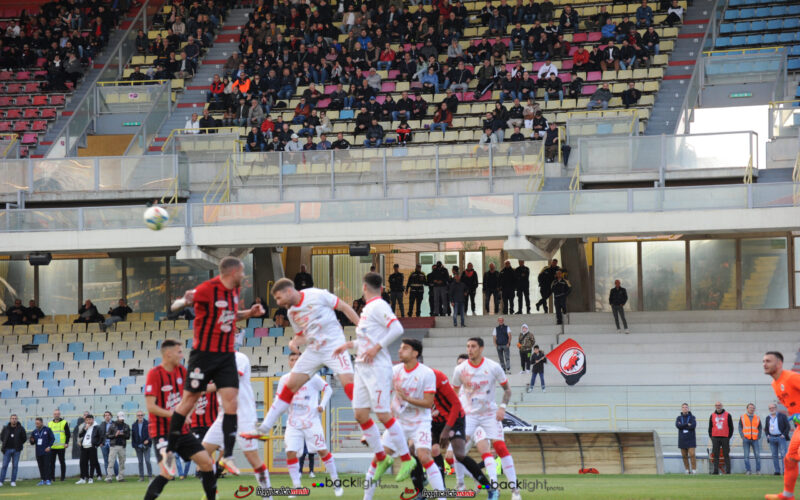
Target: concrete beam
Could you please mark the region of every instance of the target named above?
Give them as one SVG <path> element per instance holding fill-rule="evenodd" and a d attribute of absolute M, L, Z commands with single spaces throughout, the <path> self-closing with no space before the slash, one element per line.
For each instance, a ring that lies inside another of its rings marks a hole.
<path fill-rule="evenodd" d="M 176 255 L 176 259 L 189 265 L 201 269 L 212 270 L 217 269 L 220 259 L 202 250 L 198 247 L 194 245 L 183 245 Z"/>

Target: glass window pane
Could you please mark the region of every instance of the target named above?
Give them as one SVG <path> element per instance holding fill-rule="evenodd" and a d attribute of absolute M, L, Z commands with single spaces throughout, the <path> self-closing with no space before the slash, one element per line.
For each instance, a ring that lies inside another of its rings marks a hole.
<path fill-rule="evenodd" d="M 741 244 L 743 286 L 742 291 L 742 305 L 744 309 L 768 309 L 787 308 L 789 304 L 787 238 L 772 238 L 744 239 Z"/>
<path fill-rule="evenodd" d="M 620 279 L 622 287 L 627 288 L 628 300 L 624 310 L 632 310 L 637 308 L 638 300 L 638 292 L 637 250 L 635 242 L 616 242 L 612 243 L 598 243 L 594 245 L 595 311 L 610 311 L 611 309 L 608 303 L 608 296 L 610 291 L 614 286 L 614 281 Z"/>
<path fill-rule="evenodd" d="M 690 244 L 690 257 L 692 289 L 692 309 L 699 310 L 737 309 L 736 289 L 735 240 L 692 240 Z"/>
<path fill-rule="evenodd" d="M 165 311 L 167 306 L 166 300 L 166 264 L 167 260 L 166 256 L 152 256 L 150 257 L 128 257 L 126 270 L 127 278 L 128 304 L 135 312 L 158 312 Z"/>
<path fill-rule="evenodd" d="M 800 293 L 797 291 L 800 290 L 800 272 L 796 272 L 795 275 L 795 306 L 800 307 Z"/>
<path fill-rule="evenodd" d="M 83 259 L 83 301 L 90 299 L 104 316 L 109 306 L 116 306 L 122 295 L 122 263 L 120 258 L 113 259 Z"/>
<path fill-rule="evenodd" d="M 649 311 L 682 310 L 686 309 L 686 296 L 685 241 L 654 241 L 642 243 L 642 269 L 643 303 L 644 310 Z"/>
<path fill-rule="evenodd" d="M 316 287 L 323 289 L 330 290 L 330 259 L 329 255 L 313 255 L 312 257 L 311 266 L 312 278 Z"/>
<path fill-rule="evenodd" d="M 243 309 L 252 305 L 254 301 L 253 276 L 253 253 L 249 253 L 242 258 L 244 265 L 244 270 L 245 276 L 241 286 L 239 308 Z"/>
<path fill-rule="evenodd" d="M 39 266 L 39 293 L 40 297 L 39 306 L 47 315 L 58 314 L 72 314 L 77 312 L 79 306 L 78 285 L 78 260 L 73 259 L 69 260 L 53 260 L 48 266 Z"/>
<path fill-rule="evenodd" d="M 34 298 L 34 266 L 31 266 L 26 259 L 25 261 L 0 261 L 0 308 L 5 309 L 14 304 L 15 299 L 20 299 L 25 307 L 29 306 L 28 302 Z M 1 320 L 5 322 L 5 318 Z"/>
<path fill-rule="evenodd" d="M 333 255 L 334 275 L 333 273 L 335 286 L 333 293 L 349 304 L 363 295 L 362 290 L 363 277 L 369 270 L 372 264 L 372 256 L 360 257 L 352 257 L 348 255 Z"/>
<path fill-rule="evenodd" d="M 169 300 L 173 300 L 182 296 L 188 290 L 192 289 L 201 283 L 209 279 L 211 275 L 209 270 L 199 269 L 177 260 L 174 256 L 170 256 L 170 292 L 172 296 Z"/>

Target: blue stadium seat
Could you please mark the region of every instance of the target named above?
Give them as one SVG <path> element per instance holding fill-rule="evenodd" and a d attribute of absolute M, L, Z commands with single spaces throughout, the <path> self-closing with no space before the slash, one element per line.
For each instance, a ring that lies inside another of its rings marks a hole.
<path fill-rule="evenodd" d="M 6 380 L 8 379 L 8 375 L 6 372 L 2 371 L 0 371 L 0 380 Z"/>
<path fill-rule="evenodd" d="M 64 362 L 62 361 L 50 361 L 48 365 L 48 369 L 51 370 L 63 370 L 64 368 Z"/>
<path fill-rule="evenodd" d="M 44 380 L 42 385 L 44 389 L 58 388 L 59 386 L 59 381 L 57 380 Z"/>
<path fill-rule="evenodd" d="M 740 46 L 745 44 L 746 42 L 746 37 L 744 36 L 735 36 L 731 38 L 730 46 Z"/>
<path fill-rule="evenodd" d="M 785 15 L 786 13 L 786 6 L 780 5 L 782 6 L 774 6 L 770 8 L 770 14 L 768 14 L 772 17 L 781 17 Z"/>
<path fill-rule="evenodd" d="M 706 73 L 710 75 L 717 75 L 721 73 L 722 73 L 722 65 L 718 64 L 709 64 L 707 65 L 706 66 Z"/>
<path fill-rule="evenodd" d="M 769 20 L 767 23 L 767 30 L 777 30 L 781 29 L 783 25 L 783 21 L 780 19 L 772 19 L 774 20 Z"/>
<path fill-rule="evenodd" d="M 103 360 L 104 356 L 104 352 L 102 351 L 93 351 L 89 353 L 88 352 L 89 356 L 88 359 L 94 361 L 99 360 Z"/>
<path fill-rule="evenodd" d="M 193 329 L 193 324 L 194 320 L 190 320 L 188 325 L 189 329 Z M 340 118 L 341 120 L 341 115 Z"/>
<path fill-rule="evenodd" d="M 245 345 L 245 346 L 250 347 L 260 347 L 261 345 L 261 338 L 259 337 L 249 337 L 251 338 L 246 338 Z"/>
<path fill-rule="evenodd" d="M 125 376 L 120 378 L 120 383 L 119 385 L 125 386 L 135 384 L 136 380 L 136 376 Z"/>
<path fill-rule="evenodd" d="M 796 90 L 795 97 L 800 97 L 800 86 L 798 86 Z"/>
<path fill-rule="evenodd" d="M 351 108 L 350 110 L 341 110 L 339 114 L 339 118 L 340 120 L 351 119 L 354 117 L 354 112 Z"/>
<path fill-rule="evenodd" d="M 138 409 L 139 409 L 139 404 L 133 401 L 124 401 L 122 405 L 123 410 L 130 411 L 134 411 Z"/>
<path fill-rule="evenodd" d="M 69 378 L 65 379 L 63 379 L 59 380 L 59 386 L 63 388 L 70 387 L 74 387 L 75 385 L 75 379 Z"/>
<path fill-rule="evenodd" d="M 27 380 L 13 380 L 11 385 L 11 389 L 15 390 L 24 389 L 28 387 L 28 383 Z"/>
<path fill-rule="evenodd" d="M 16 397 L 16 391 L 12 389 L 3 389 L 0 393 L 0 399 L 15 399 Z"/>
<path fill-rule="evenodd" d="M 763 35 L 762 42 L 764 44 L 776 44 L 778 39 L 778 38 L 777 34 L 772 33 L 774 34 L 767 34 Z"/>
<path fill-rule="evenodd" d="M 186 339 L 185 346 L 187 349 L 191 349 L 193 343 L 193 339 Z"/>
<path fill-rule="evenodd" d="M 762 42 L 762 35 L 748 35 L 746 38 L 746 44 L 749 45 L 760 45 Z"/>
<path fill-rule="evenodd" d="M 52 372 L 48 370 L 42 370 L 44 371 L 39 371 L 37 375 L 37 379 L 42 380 L 52 380 L 53 378 L 53 372 Z"/>
<path fill-rule="evenodd" d="M 779 43 L 789 43 L 793 42 L 797 34 L 793 33 L 788 33 L 784 32 L 779 34 L 778 39 Z"/>
<path fill-rule="evenodd" d="M 33 337 L 33 344 L 36 345 L 47 344 L 48 342 L 49 335 L 47 334 L 35 334 Z"/>
<path fill-rule="evenodd" d="M 118 359 L 122 360 L 133 359 L 134 355 L 133 350 L 123 350 L 118 352 Z"/>
<path fill-rule="evenodd" d="M 89 360 L 89 353 L 87 352 L 75 352 L 73 355 L 73 360 L 76 361 L 85 361 Z"/>
<path fill-rule="evenodd" d="M 738 19 L 740 10 L 734 9 L 730 9 L 725 11 L 724 18 L 726 20 L 734 20 Z M 341 117 L 341 112 L 340 114 L 340 119 Z"/>
<path fill-rule="evenodd" d="M 247 323 L 247 327 L 250 328 L 258 328 L 262 327 L 263 318 L 250 318 Z"/>
<path fill-rule="evenodd" d="M 735 23 L 722 23 L 720 26 L 720 34 L 729 34 L 734 32 Z"/>
<path fill-rule="evenodd" d="M 768 7 L 760 7 L 755 10 L 755 13 L 753 17 L 761 18 L 762 17 L 768 17 L 770 14 L 770 8 Z"/>
<path fill-rule="evenodd" d="M 722 48 L 729 47 L 730 45 L 730 38 L 728 37 L 718 37 L 716 43 L 716 47 L 718 48 Z"/>
<path fill-rule="evenodd" d="M 99 370 L 99 377 L 105 379 L 107 378 L 111 378 L 115 377 L 115 369 L 111 368 L 103 368 Z"/>
<path fill-rule="evenodd" d="M 60 397 L 64 396 L 64 391 L 62 388 L 56 387 L 54 388 L 48 388 L 48 397 Z"/>
<path fill-rule="evenodd" d="M 25 406 L 33 406 L 38 404 L 38 399 L 33 397 L 26 397 L 21 399 L 21 404 Z"/>
<path fill-rule="evenodd" d="M 125 393 L 125 387 L 119 385 L 115 385 L 110 387 L 110 394 L 113 395 L 124 395 Z"/>
<path fill-rule="evenodd" d="M 766 28 L 766 21 L 762 20 L 757 20 L 759 21 L 753 21 L 750 25 L 750 31 L 764 31 Z"/>
<path fill-rule="evenodd" d="M 743 33 L 749 31 L 750 31 L 750 22 L 738 22 L 740 23 L 735 23 L 735 26 L 734 31 L 737 33 Z"/>
<path fill-rule="evenodd" d="M 755 17 L 755 14 L 756 10 L 752 8 L 750 8 L 740 9 L 738 19 L 747 19 Z"/>
<path fill-rule="evenodd" d="M 68 347 L 67 352 L 71 352 L 76 353 L 83 352 L 83 342 L 73 342 L 68 344 Z"/>
<path fill-rule="evenodd" d="M 254 329 L 255 331 L 255 327 L 251 327 L 249 326 L 243 329 L 245 338 L 250 338 L 255 336 Z"/>
<path fill-rule="evenodd" d="M 736 7 L 741 6 L 745 4 L 745 0 L 730 0 L 728 4 L 729 7 Z"/>
<path fill-rule="evenodd" d="M 790 55 L 795 56 L 800 56 L 800 45 L 793 45 L 789 53 Z"/>
<path fill-rule="evenodd" d="M 800 4 L 794 4 L 789 6 L 788 7 L 786 13 L 788 15 L 796 15 L 800 14 Z"/>
<path fill-rule="evenodd" d="M 283 349 L 283 354 L 286 355 L 290 354 L 291 353 L 291 349 L 287 346 L 284 346 Z"/>
<path fill-rule="evenodd" d="M 800 58 L 796 58 L 798 59 L 790 59 L 788 62 L 787 68 L 790 70 L 800 70 Z M 795 115 L 796 118 L 799 115 Z"/>
<path fill-rule="evenodd" d="M 166 319 L 167 315 L 167 313 L 165 312 L 155 312 L 154 315 L 154 320 L 157 321 L 161 321 Z"/>
<path fill-rule="evenodd" d="M 269 328 L 268 336 L 271 337 L 282 337 L 284 334 L 284 328 L 283 328 L 271 327 L 273 328 Z"/>
<path fill-rule="evenodd" d="M 783 29 L 797 29 L 800 25 L 800 18 L 787 18 L 783 20 Z"/>
<path fill-rule="evenodd" d="M 63 413 L 70 412 L 74 411 L 76 407 L 73 403 L 69 402 L 66 402 L 62 403 L 58 406 L 59 410 Z"/>

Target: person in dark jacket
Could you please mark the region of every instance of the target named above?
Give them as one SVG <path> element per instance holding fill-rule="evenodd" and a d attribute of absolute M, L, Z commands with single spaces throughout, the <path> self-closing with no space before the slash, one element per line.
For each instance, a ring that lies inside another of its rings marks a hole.
<path fill-rule="evenodd" d="M 8 307 L 5 312 L 5 314 L 9 319 L 2 325 L 21 325 L 26 324 L 26 312 L 21 300 L 20 299 L 16 299 L 13 306 Z"/>
<path fill-rule="evenodd" d="M 51 485 L 54 478 L 51 476 L 52 472 L 51 468 L 52 452 L 51 448 L 54 443 L 54 436 L 49 427 L 45 426 L 41 417 L 35 418 L 35 428 L 31 433 L 29 440 L 30 444 L 35 446 L 36 452 L 36 458 L 40 474 L 40 481 L 36 486 L 47 485 Z"/>
<path fill-rule="evenodd" d="M 560 269 L 557 259 L 552 259 L 549 265 L 542 268 L 537 278 L 540 292 L 540 300 L 535 304 L 537 312 L 542 305 L 545 313 L 548 313 L 548 299 L 552 293 L 552 284 L 555 279 L 555 274 Z"/>
<path fill-rule="evenodd" d="M 615 280 L 615 286 L 611 290 L 609 296 L 609 303 L 611 306 L 613 315 L 618 333 L 621 333 L 620 326 L 620 317 L 621 317 L 625 333 L 629 333 L 628 327 L 624 311 L 624 307 L 628 300 L 628 296 L 625 288 L 621 286 L 620 280 Z"/>
<path fill-rule="evenodd" d="M 475 298 L 478 285 L 478 278 L 472 263 L 468 263 L 466 268 L 461 275 L 461 282 L 465 284 L 467 288 L 467 298 L 465 301 L 465 313 L 468 306 L 471 305 L 472 315 L 476 314 Z"/>
<path fill-rule="evenodd" d="M 401 317 L 405 316 L 403 300 L 404 284 L 404 275 L 399 270 L 399 264 L 394 264 L 393 267 L 394 272 L 388 277 L 388 281 L 390 290 L 390 305 L 394 313 L 396 304 L 399 304 L 399 308 Z"/>
<path fill-rule="evenodd" d="M 300 271 L 295 275 L 294 280 L 295 287 L 297 290 L 301 290 L 315 286 L 313 280 L 312 275 L 307 272 L 305 264 L 300 266 Z"/>
<path fill-rule="evenodd" d="M 512 267 L 510 261 L 506 261 L 503 268 L 500 273 L 499 279 L 502 292 L 503 310 L 503 314 L 514 314 L 514 299 L 516 292 L 516 276 Z"/>
<path fill-rule="evenodd" d="M 408 316 L 411 317 L 414 310 L 414 305 L 416 302 L 416 316 L 420 317 L 421 312 L 420 311 L 426 283 L 426 276 L 421 270 L 421 265 L 417 264 L 414 271 L 409 277 L 407 283 L 405 292 L 409 295 L 409 299 Z"/>
<path fill-rule="evenodd" d="M 30 300 L 29 305 L 25 310 L 25 314 L 28 324 L 38 324 L 40 319 L 46 316 L 44 312 L 37 305 L 35 300 Z"/>
<path fill-rule="evenodd" d="M 676 419 L 675 425 L 678 430 L 678 446 L 681 452 L 686 474 L 696 474 L 696 460 L 695 456 L 696 442 L 696 419 L 690 411 L 687 403 L 683 403 L 681 407 L 681 413 Z"/>
<path fill-rule="evenodd" d="M 93 483 L 92 472 L 100 470 L 97 453 L 97 448 L 104 442 L 104 435 L 101 429 L 101 426 L 96 423 L 92 414 L 88 414 L 84 417 L 84 421 L 79 428 L 78 433 L 78 441 L 80 445 L 81 452 L 80 459 L 80 471 L 81 477 L 75 484 L 89 484 Z"/>
<path fill-rule="evenodd" d="M 531 392 L 535 384 L 537 376 L 541 379 L 542 392 L 546 392 L 545 382 L 543 376 L 544 370 L 544 366 L 547 362 L 545 355 L 540 349 L 538 345 L 534 345 L 530 360 L 531 378 L 530 383 L 525 392 Z"/>
<path fill-rule="evenodd" d="M 500 365 L 506 373 L 510 373 L 510 352 L 511 334 L 509 326 L 504 323 L 504 318 L 500 317 L 499 316 L 497 325 L 493 330 L 492 334 L 494 343 L 497 350 Z"/>
<path fill-rule="evenodd" d="M 529 281 L 530 277 L 530 269 L 525 265 L 523 260 L 519 260 L 518 266 L 514 271 L 515 273 L 517 301 L 518 305 L 517 310 L 517 314 L 522 314 L 523 308 L 523 298 L 525 303 L 527 314 L 531 314 L 529 291 L 530 285 Z"/>
<path fill-rule="evenodd" d="M 764 432 L 770 447 L 774 470 L 774 475 L 781 475 L 781 465 L 788 449 L 788 444 L 790 437 L 791 426 L 786 415 L 777 411 L 777 404 L 771 403 L 768 408 L 770 414 L 765 418 L 764 425 Z"/>
<path fill-rule="evenodd" d="M 448 300 L 447 297 L 447 291 L 450 279 L 449 273 L 441 261 L 437 261 L 436 265 L 432 273 L 433 277 L 429 277 L 429 283 L 432 283 L 434 295 L 434 303 L 433 310 L 436 316 L 442 316 L 446 314 Z"/>
<path fill-rule="evenodd" d="M 711 415 L 709 419 L 708 434 L 712 441 L 713 469 L 712 475 L 719 475 L 719 462 L 720 452 L 722 452 L 725 462 L 725 474 L 731 474 L 730 445 L 730 439 L 733 434 L 733 423 L 731 415 L 724 409 L 721 402 L 715 402 L 715 410 Z"/>
<path fill-rule="evenodd" d="M 16 486 L 15 483 L 18 471 L 18 465 L 22 449 L 26 441 L 26 431 L 19 422 L 16 414 L 11 414 L 9 423 L 0 432 L 0 451 L 2 451 L 3 459 L 2 470 L 0 470 L 0 485 L 4 482 L 9 463 L 12 463 L 11 486 Z"/>
<path fill-rule="evenodd" d="M 117 308 L 109 308 L 108 313 L 109 317 L 101 324 L 101 330 L 105 331 L 109 327 L 117 322 L 126 320 L 128 314 L 134 311 L 129 307 L 124 299 L 119 299 Z"/>
<path fill-rule="evenodd" d="M 111 482 L 113 478 L 110 471 L 118 458 L 119 464 L 119 471 L 116 477 L 119 482 L 124 481 L 126 441 L 130 438 L 131 431 L 129 425 L 124 421 L 125 415 L 121 410 L 117 415 L 117 420 L 113 422 L 107 432 L 106 437 L 110 442 L 110 449 L 106 474 L 106 482 Z"/>
<path fill-rule="evenodd" d="M 490 298 L 493 298 L 494 308 L 494 314 L 498 314 L 498 311 L 500 303 L 500 287 L 499 274 L 495 268 L 495 264 L 491 263 L 489 265 L 489 270 L 483 275 L 483 289 L 485 313 L 489 315 L 490 307 L 489 309 Z"/>
<path fill-rule="evenodd" d="M 83 305 L 79 307 L 79 312 L 78 310 L 79 317 L 75 319 L 73 323 L 90 323 L 99 322 L 103 321 L 103 316 L 99 313 L 97 308 L 88 298 Z"/>
<path fill-rule="evenodd" d="M 556 277 L 551 286 L 553 297 L 554 295 L 554 304 L 556 311 L 557 324 L 559 325 L 563 324 L 563 317 L 562 315 L 567 313 L 566 301 L 568 296 L 571 291 L 571 285 L 569 281 L 564 278 L 562 270 L 560 268 L 556 273 Z"/>
<path fill-rule="evenodd" d="M 453 310 L 453 321 L 454 327 L 457 326 L 457 317 L 460 315 L 461 327 L 465 327 L 465 300 L 468 293 L 468 288 L 466 284 L 461 281 L 461 277 L 454 271 L 452 281 L 449 285 L 448 294 Z"/>
<path fill-rule="evenodd" d="M 150 461 L 150 451 L 152 442 L 149 433 L 149 421 L 145 419 L 142 411 L 137 411 L 136 420 L 131 427 L 131 442 L 132 446 L 136 452 L 139 470 L 139 482 L 144 482 L 144 465 L 146 465 L 148 479 L 152 477 L 152 469 Z"/>

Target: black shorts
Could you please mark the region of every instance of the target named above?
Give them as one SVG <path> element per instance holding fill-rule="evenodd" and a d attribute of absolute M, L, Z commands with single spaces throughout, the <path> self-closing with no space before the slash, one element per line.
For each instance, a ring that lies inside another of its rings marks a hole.
<path fill-rule="evenodd" d="M 192 427 L 191 430 L 192 432 L 198 440 L 202 442 L 203 439 L 209 429 L 209 427 Z"/>
<path fill-rule="evenodd" d="M 196 454 L 205 450 L 200 441 L 191 433 L 189 434 L 182 434 L 178 439 L 176 444 L 175 453 L 185 461 L 191 461 L 191 458 Z M 159 436 L 155 438 L 157 463 L 161 462 L 162 458 L 160 450 L 167 447 L 167 436 Z"/>
<path fill-rule="evenodd" d="M 465 435 L 465 419 L 463 416 L 457 418 L 451 429 L 449 439 L 451 440 L 459 438 L 466 440 Z M 436 444 L 440 442 L 441 438 L 441 433 L 447 421 L 439 421 L 433 420 L 432 423 L 431 433 L 432 437 L 432 444 Z"/>
<path fill-rule="evenodd" d="M 238 375 L 235 357 L 235 353 L 220 353 L 192 350 L 189 356 L 187 368 L 187 375 L 184 388 L 191 392 L 204 392 L 209 382 L 213 380 L 217 388 L 238 388 Z"/>

